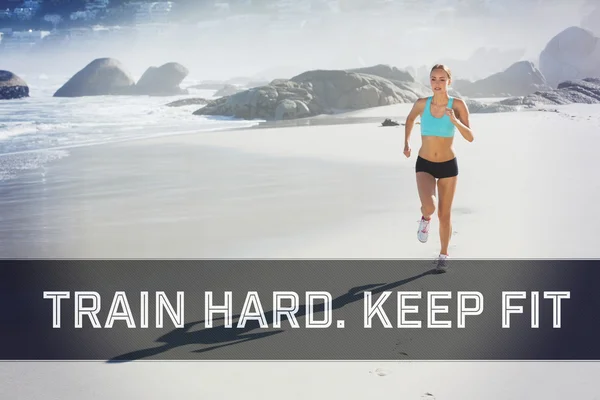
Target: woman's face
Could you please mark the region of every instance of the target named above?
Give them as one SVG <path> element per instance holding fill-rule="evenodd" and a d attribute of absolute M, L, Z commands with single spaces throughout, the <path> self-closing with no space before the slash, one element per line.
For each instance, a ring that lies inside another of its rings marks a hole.
<path fill-rule="evenodd" d="M 430 79 L 431 87 L 434 93 L 442 94 L 446 94 L 450 83 L 450 80 L 447 73 L 442 69 L 434 69 L 430 75 Z"/>

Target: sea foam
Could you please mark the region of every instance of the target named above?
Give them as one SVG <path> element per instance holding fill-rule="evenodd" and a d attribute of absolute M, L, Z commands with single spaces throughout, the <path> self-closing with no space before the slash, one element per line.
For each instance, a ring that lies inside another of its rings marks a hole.
<path fill-rule="evenodd" d="M 256 125 L 261 121 L 247 121 L 228 118 L 196 116 L 191 113 L 201 106 L 167 107 L 168 102 L 189 97 L 200 97 L 212 99 L 215 91 L 196 90 L 187 95 L 159 97 L 141 96 L 96 96 L 72 98 L 56 98 L 52 96 L 64 78 L 49 77 L 45 75 L 29 77 L 31 97 L 17 100 L 0 101 L 0 180 L 15 177 L 19 171 L 35 169 L 50 161 L 67 156 L 70 148 L 167 135 L 197 133 Z"/>

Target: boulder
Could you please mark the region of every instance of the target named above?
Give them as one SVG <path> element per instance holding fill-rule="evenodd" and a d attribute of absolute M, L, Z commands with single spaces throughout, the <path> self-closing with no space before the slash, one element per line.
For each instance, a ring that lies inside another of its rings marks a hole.
<path fill-rule="evenodd" d="M 413 102 L 429 94 L 430 90 L 422 85 L 412 81 L 393 82 L 388 79 L 368 74 L 335 70 L 316 70 L 303 73 L 292 78 L 290 81 L 310 86 L 314 96 L 323 101 L 328 108 L 344 110 L 352 110 L 401 103 Z"/>
<path fill-rule="evenodd" d="M 0 70 L 0 100 L 18 99 L 25 97 L 29 97 L 29 88 L 26 82 L 22 79 L 10 71 Z"/>
<path fill-rule="evenodd" d="M 250 89 L 232 95 L 209 101 L 206 106 L 194 112 L 195 115 L 216 115 L 231 116 L 244 119 L 260 119 L 273 120 L 277 118 L 282 119 L 290 119 L 300 114 L 305 115 L 307 109 L 309 115 L 315 115 L 324 111 L 316 103 L 306 88 L 294 82 L 274 82 L 269 85 Z"/>
<path fill-rule="evenodd" d="M 277 104 L 275 111 L 275 120 L 279 120 L 294 119 L 301 118 L 310 115 L 310 110 L 306 104 L 306 103 L 300 100 L 295 100 L 285 99 Z"/>
<path fill-rule="evenodd" d="M 391 120 L 392 119 L 387 118 L 382 122 L 382 126 L 399 126 L 400 124 L 399 122 Z"/>
<path fill-rule="evenodd" d="M 54 97 L 69 97 L 92 96 L 128 94 L 135 85 L 134 80 L 124 67 L 118 60 L 110 58 L 100 58 L 94 60 L 76 74 L 60 88 L 55 92 Z"/>
<path fill-rule="evenodd" d="M 415 78 L 410 72 L 401 70 L 395 67 L 383 64 L 379 64 L 374 66 L 354 69 L 346 70 L 347 72 L 351 72 L 372 75 L 384 78 L 392 81 L 415 82 Z"/>
<path fill-rule="evenodd" d="M 150 66 L 144 73 L 135 86 L 135 94 L 157 96 L 167 96 L 181 94 L 186 94 L 187 90 L 183 89 L 179 86 L 189 73 L 188 69 L 179 63 L 171 62 L 158 67 Z"/>
<path fill-rule="evenodd" d="M 499 97 L 522 96 L 542 90 L 547 90 L 551 89 L 541 72 L 537 69 L 533 63 L 529 61 L 521 61 L 515 63 L 505 70 L 492 75 L 486 78 L 473 82 L 462 80 L 458 80 L 451 85 L 460 92 L 463 96 L 470 97 Z"/>
<path fill-rule="evenodd" d="M 197 115 L 219 115 L 247 119 L 264 119 L 269 120 L 292 119 L 323 114 L 329 114 L 345 110 L 354 110 L 400 103 L 412 102 L 431 93 L 429 89 L 422 85 L 411 81 L 405 82 L 393 81 L 373 75 L 337 70 L 316 70 L 303 73 L 289 80 L 283 79 L 274 80 L 268 85 L 253 88 L 208 102 L 206 106 L 193 113 Z"/>
<path fill-rule="evenodd" d="M 595 77 L 600 77 L 600 40 L 591 31 L 578 27 L 569 27 L 558 34 L 551 39 L 540 54 L 539 61 L 539 68 L 548 83 L 552 88 L 556 88 L 559 83 L 564 81 Z"/>

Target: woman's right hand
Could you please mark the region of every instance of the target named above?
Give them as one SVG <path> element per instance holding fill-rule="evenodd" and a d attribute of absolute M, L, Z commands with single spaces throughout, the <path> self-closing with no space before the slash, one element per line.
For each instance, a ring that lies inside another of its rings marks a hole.
<path fill-rule="evenodd" d="M 411 149 L 409 144 L 407 143 L 406 143 L 404 148 L 404 152 L 403 152 L 406 157 L 409 158 L 411 153 Z"/>

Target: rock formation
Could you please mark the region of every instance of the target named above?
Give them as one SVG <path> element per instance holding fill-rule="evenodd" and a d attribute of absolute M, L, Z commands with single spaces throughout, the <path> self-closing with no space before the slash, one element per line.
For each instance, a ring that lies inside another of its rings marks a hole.
<path fill-rule="evenodd" d="M 454 88 L 464 96 L 469 97 L 498 97 L 523 96 L 541 90 L 547 90 L 551 89 L 541 72 L 535 66 L 531 61 L 521 61 L 515 63 L 505 70 L 492 75 L 486 78 L 472 82 L 462 80 L 458 80 L 453 83 Z"/>
<path fill-rule="evenodd" d="M 135 86 L 134 94 L 157 96 L 165 96 L 181 94 L 186 94 L 187 90 L 180 88 L 181 82 L 186 78 L 189 73 L 188 69 L 179 63 L 171 62 L 158 67 L 151 66 L 144 73 Z"/>
<path fill-rule="evenodd" d="M 135 85 L 135 81 L 122 64 L 117 60 L 110 58 L 100 58 L 94 60 L 76 74 L 59 89 L 55 92 L 54 97 L 71 97 L 90 96 L 127 94 Z"/>
<path fill-rule="evenodd" d="M 559 83 L 564 81 L 600 77 L 600 39 L 591 32 L 579 27 L 569 27 L 556 35 L 551 39 L 540 54 L 539 61 L 539 68 L 548 83 L 551 87 L 556 88 Z"/>
<path fill-rule="evenodd" d="M 25 97 L 29 97 L 29 88 L 26 82 L 22 79 L 10 71 L 0 70 L 0 100 L 18 99 Z"/>

